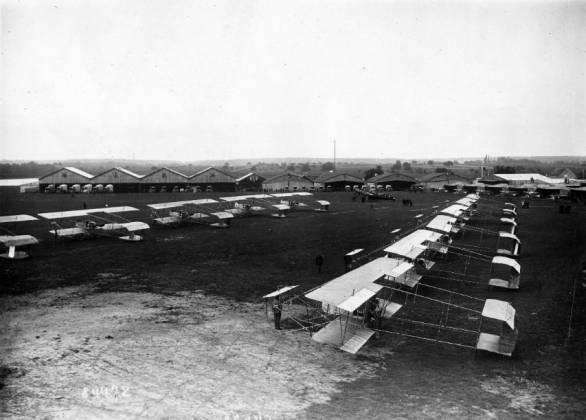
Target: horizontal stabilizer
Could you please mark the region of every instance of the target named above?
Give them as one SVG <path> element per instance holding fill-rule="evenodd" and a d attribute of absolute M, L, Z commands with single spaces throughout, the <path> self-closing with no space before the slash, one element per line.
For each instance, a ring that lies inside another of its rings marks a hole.
<path fill-rule="evenodd" d="M 226 212 L 216 212 L 210 214 L 220 219 L 229 219 L 234 218 L 234 215 L 230 213 Z"/>
<path fill-rule="evenodd" d="M 37 244 L 40 242 L 36 238 L 30 235 L 23 235 L 9 236 L 4 235 L 0 237 L 0 242 L 7 247 L 15 247 Z"/>
<path fill-rule="evenodd" d="M 181 218 L 176 216 L 170 216 L 166 217 L 162 217 L 153 219 L 155 223 L 166 225 L 179 223 L 181 222 Z"/>
<path fill-rule="evenodd" d="M 38 219 L 32 216 L 24 214 L 20 214 L 22 215 L 14 215 L 0 216 L 0 223 L 11 223 L 16 222 L 31 221 L 38 220 Z"/>
<path fill-rule="evenodd" d="M 482 350 L 507 356 L 511 356 L 515 348 L 517 335 L 516 329 L 515 332 L 511 337 L 502 337 L 494 334 L 484 333 L 479 334 L 479 335 L 476 347 L 477 350 Z"/>
<path fill-rule="evenodd" d="M 483 317 L 495 319 L 505 322 L 511 329 L 515 329 L 515 316 L 516 312 L 512 305 L 508 302 L 494 299 L 487 299 L 483 308 L 482 315 Z"/>
<path fill-rule="evenodd" d="M 365 328 L 361 328 L 356 331 L 340 348 L 342 350 L 348 352 L 352 354 L 356 354 L 366 343 L 372 336 L 375 332 L 369 329 Z"/>
<path fill-rule="evenodd" d="M 208 218 L 209 216 L 207 214 L 203 213 L 194 213 L 190 215 L 189 214 L 189 218 L 194 219 L 199 219 Z"/>
<path fill-rule="evenodd" d="M 290 206 L 286 204 L 274 204 L 273 207 L 281 211 L 290 210 Z"/>
<path fill-rule="evenodd" d="M 293 289 L 294 289 L 299 286 L 298 285 L 295 285 L 291 286 L 287 286 L 270 293 L 262 297 L 265 299 L 277 297 L 282 295 Z"/>
<path fill-rule="evenodd" d="M 143 222 L 135 221 L 133 222 L 128 222 L 123 224 L 123 229 L 124 227 L 127 231 L 132 232 L 149 229 L 150 227 L 149 225 Z"/>

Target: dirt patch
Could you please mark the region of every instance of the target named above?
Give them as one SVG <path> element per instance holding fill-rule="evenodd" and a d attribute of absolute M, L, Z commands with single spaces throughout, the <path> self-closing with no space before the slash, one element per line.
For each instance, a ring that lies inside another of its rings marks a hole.
<path fill-rule="evenodd" d="M 222 298 L 213 298 L 197 292 L 166 296 L 144 293 L 91 293 L 92 285 L 82 288 L 74 287 L 2 299 L 1 305 L 11 304 L 14 308 L 2 318 L 6 333 L 0 342 L 4 388 L 0 390 L 5 415 L 18 416 L 72 418 L 189 417 L 196 413 L 198 418 L 214 418 L 260 414 L 273 418 L 295 418 L 312 404 L 328 402 L 332 395 L 340 391 L 341 384 L 375 375 L 377 362 L 352 358 L 336 350 L 314 344 L 304 333 L 272 330 L 264 315 L 264 305 L 238 303 Z"/>

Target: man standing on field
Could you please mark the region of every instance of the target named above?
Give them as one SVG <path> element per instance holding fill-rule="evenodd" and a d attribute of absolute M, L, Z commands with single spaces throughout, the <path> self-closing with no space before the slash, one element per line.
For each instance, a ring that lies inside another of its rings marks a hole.
<path fill-rule="evenodd" d="M 273 303 L 273 311 L 274 317 L 275 329 L 280 330 L 281 328 L 280 321 L 281 323 L 282 305 L 282 304 L 279 298 L 280 297 L 276 297 Z"/>

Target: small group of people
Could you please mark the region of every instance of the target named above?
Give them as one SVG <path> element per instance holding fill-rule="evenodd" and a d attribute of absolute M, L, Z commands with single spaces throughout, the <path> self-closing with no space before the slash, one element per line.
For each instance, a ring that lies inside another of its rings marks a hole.
<path fill-rule="evenodd" d="M 413 205 L 412 200 L 410 199 L 403 199 L 402 202 L 403 206 L 407 206 L 412 207 Z"/>

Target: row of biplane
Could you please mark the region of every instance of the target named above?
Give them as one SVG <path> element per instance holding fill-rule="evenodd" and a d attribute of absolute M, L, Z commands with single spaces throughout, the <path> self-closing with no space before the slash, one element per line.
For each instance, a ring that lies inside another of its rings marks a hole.
<path fill-rule="evenodd" d="M 473 226 L 479 214 L 477 203 L 479 195 L 470 194 L 443 208 L 434 206 L 426 221 L 423 214 L 416 215 L 417 226 L 381 250 L 384 254 L 326 283 L 312 289 L 300 292 L 298 286 L 283 287 L 265 296 L 267 305 L 272 298 L 281 308 L 284 304 L 287 316 L 299 329 L 309 331 L 316 342 L 334 345 L 347 352 L 355 354 L 376 334 L 386 333 L 476 350 L 481 350 L 511 356 L 515 347 L 518 333 L 515 323 L 516 310 L 509 302 L 495 299 L 483 299 L 460 292 L 461 286 L 467 283 L 481 284 L 476 277 L 467 272 L 469 261 L 476 260 L 491 266 L 490 279 L 484 279 L 489 286 L 510 290 L 519 289 L 521 267 L 518 261 L 521 242 L 516 235 L 516 206 L 508 202 L 496 218 L 494 214 L 487 215 L 488 223 L 504 226 L 503 230 L 494 230 Z M 458 243 L 463 234 L 471 232 L 498 238 L 494 246 L 463 245 Z M 462 272 L 449 272 L 437 269 L 436 260 L 445 258 L 449 253 L 464 260 Z M 454 281 L 460 287 L 456 290 L 443 287 L 441 280 Z M 364 250 L 356 249 L 347 254 L 345 258 L 353 258 Z"/>
<path fill-rule="evenodd" d="M 260 194 L 220 197 L 218 201 L 211 198 L 173 202 L 158 203 L 146 205 L 152 210 L 153 224 L 165 226 L 176 226 L 191 223 L 207 224 L 213 227 L 224 228 L 229 226 L 230 218 L 252 215 L 268 215 L 279 218 L 284 218 L 287 212 L 300 208 L 306 208 L 318 211 L 328 211 L 330 203 L 324 200 L 315 200 L 319 208 L 310 200 L 311 192 L 293 192 L 292 193 Z M 56 238 L 82 238 L 100 236 L 113 236 L 122 240 L 134 242 L 143 240 L 141 233 L 150 228 L 149 224 L 139 221 L 132 221 L 122 215 L 140 210 L 129 206 L 120 206 L 44 213 L 37 214 L 43 219 L 50 221 L 51 225 L 50 233 Z M 0 237 L 0 243 L 8 250 L 0 257 L 12 259 L 22 259 L 29 256 L 28 248 L 39 243 L 38 239 L 31 235 L 17 235 L 5 228 L 1 228 L 3 233 Z M 5 225 L 40 220 L 36 217 L 23 214 L 0 216 L 0 224 Z"/>

